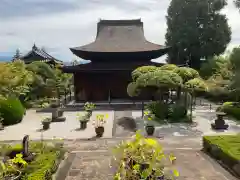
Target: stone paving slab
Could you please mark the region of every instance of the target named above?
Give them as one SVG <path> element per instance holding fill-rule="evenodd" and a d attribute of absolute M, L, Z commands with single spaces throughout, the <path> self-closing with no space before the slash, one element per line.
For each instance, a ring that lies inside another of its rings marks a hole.
<path fill-rule="evenodd" d="M 178 180 L 236 180 L 236 178 L 232 177 L 229 173 L 222 168 L 215 162 L 208 159 L 201 151 L 197 150 L 177 150 L 171 149 L 173 150 L 167 150 L 166 153 L 173 153 L 177 157 L 176 166 L 180 173 Z M 95 152 L 94 151 L 90 152 L 84 152 L 74 153 L 75 157 L 65 179 L 66 180 L 76 180 L 80 179 L 89 180 L 112 180 L 113 178 L 115 164 L 114 164 L 112 159 L 111 152 L 107 151 L 99 151 Z M 58 180 L 64 180 L 63 178 Z"/>
<path fill-rule="evenodd" d="M 109 117 L 106 121 L 106 124 L 104 124 L 105 130 L 103 137 L 106 138 L 112 138 L 112 131 L 114 115 L 114 111 L 94 111 L 92 118 L 88 123 L 86 130 L 80 130 L 80 124 L 76 117 L 78 112 L 64 112 L 64 116 L 66 117 L 66 122 L 55 122 L 50 124 L 50 129 L 46 131 L 41 131 L 42 126 L 40 121 L 45 117 L 51 117 L 51 113 L 37 113 L 33 110 L 28 110 L 26 115 L 21 123 L 14 125 L 6 127 L 3 131 L 0 131 L 0 141 L 17 140 L 21 140 L 25 135 L 29 135 L 31 140 L 38 140 L 42 138 L 45 139 L 59 138 L 68 139 L 84 139 L 91 138 L 96 135 L 95 132 L 93 124 L 92 126 L 93 119 L 97 113 L 108 113 Z"/>

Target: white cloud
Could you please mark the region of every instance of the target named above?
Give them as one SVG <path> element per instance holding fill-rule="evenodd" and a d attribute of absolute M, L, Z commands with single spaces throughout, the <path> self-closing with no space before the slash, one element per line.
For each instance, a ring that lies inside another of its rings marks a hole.
<path fill-rule="evenodd" d="M 104 19 L 124 19 L 143 18 L 145 35 L 149 41 L 160 44 L 164 44 L 165 40 L 166 25 L 165 18 L 170 0 L 125 0 L 117 1 L 107 0 L 103 1 L 97 0 L 83 0 L 79 1 L 75 0 L 61 0 L 61 3 L 67 2 L 72 4 L 69 8 L 76 4 L 73 10 L 63 11 L 59 7 L 59 11 L 54 13 L 46 13 L 28 16 L 15 16 L 12 18 L 6 18 L 0 17 L 0 51 L 5 52 L 14 52 L 18 46 L 23 53 L 30 49 L 34 42 L 39 46 L 45 46 L 48 51 L 53 55 L 59 56 L 67 61 L 72 59 L 74 57 L 68 48 L 83 45 L 92 42 L 96 35 L 96 28 L 99 18 Z M 233 5 L 232 3 L 229 3 L 228 7 L 222 12 L 227 14 L 232 30 L 232 41 L 229 45 L 229 48 L 240 44 L 240 20 L 239 22 L 240 14 Z M 25 3 L 31 1 L 24 0 Z M 35 0 L 34 2 L 40 2 L 39 0 Z M 47 0 L 44 0 L 45 5 Z"/>

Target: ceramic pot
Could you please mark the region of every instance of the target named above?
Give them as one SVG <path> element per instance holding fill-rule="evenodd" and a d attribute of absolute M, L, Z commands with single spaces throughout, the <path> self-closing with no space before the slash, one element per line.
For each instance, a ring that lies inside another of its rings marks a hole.
<path fill-rule="evenodd" d="M 0 130 L 4 130 L 4 127 L 2 123 L 0 121 Z"/>
<path fill-rule="evenodd" d="M 97 138 L 98 137 L 102 137 L 104 132 L 104 127 L 100 126 L 101 127 L 96 127 L 95 130 Z"/>
<path fill-rule="evenodd" d="M 46 130 L 50 128 L 50 122 L 45 122 L 41 123 L 43 124 L 43 130 Z"/>
<path fill-rule="evenodd" d="M 153 125 L 146 125 L 145 129 L 147 133 L 148 136 L 152 136 L 154 134 L 155 128 Z"/>
<path fill-rule="evenodd" d="M 86 129 L 87 127 L 87 121 L 80 121 L 80 129 Z"/>

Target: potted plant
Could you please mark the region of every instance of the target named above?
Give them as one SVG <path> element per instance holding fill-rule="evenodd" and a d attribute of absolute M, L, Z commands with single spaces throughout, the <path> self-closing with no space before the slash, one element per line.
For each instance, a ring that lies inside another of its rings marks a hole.
<path fill-rule="evenodd" d="M 27 162 L 21 158 L 24 156 L 21 154 L 17 154 L 15 158 L 13 159 L 9 159 L 5 162 L 7 163 L 1 162 L 0 162 L 2 170 L 0 174 L 0 179 L 7 180 L 20 180 L 21 178 L 21 169 L 26 167 L 27 166 Z"/>
<path fill-rule="evenodd" d="M 42 120 L 43 130 L 46 130 L 50 128 L 51 118 L 45 118 Z"/>
<path fill-rule="evenodd" d="M 86 112 L 83 114 L 78 113 L 77 115 L 77 119 L 80 123 L 80 129 L 86 129 L 87 127 L 87 122 L 90 120 L 91 114 L 92 113 Z"/>
<path fill-rule="evenodd" d="M 92 115 L 92 112 L 95 108 L 96 110 L 96 105 L 95 104 L 90 102 L 86 102 L 84 105 L 84 110 L 88 112 Z"/>
<path fill-rule="evenodd" d="M 146 131 L 148 136 L 152 136 L 154 134 L 155 128 L 152 122 L 152 121 L 155 116 L 148 111 L 145 111 L 144 114 L 144 118 L 147 122 L 146 127 L 145 125 L 145 129 Z"/>
<path fill-rule="evenodd" d="M 143 180 L 158 179 L 163 179 L 167 178 L 172 179 L 179 176 L 179 172 L 171 167 L 174 162 L 177 159 L 171 154 L 167 156 L 164 152 L 162 147 L 158 141 L 152 138 L 145 138 L 141 135 L 139 131 L 136 134 L 134 139 L 130 141 L 124 141 L 114 149 L 114 158 L 118 165 L 114 179 L 116 180 L 127 179 L 139 179 Z"/>
<path fill-rule="evenodd" d="M 60 102 L 58 98 L 55 98 L 51 99 L 51 106 L 50 104 L 51 108 L 58 108 L 60 106 Z"/>
<path fill-rule="evenodd" d="M 96 136 L 98 137 L 102 137 L 104 132 L 104 124 L 106 123 L 106 119 L 108 119 L 108 114 L 97 114 L 96 117 L 96 119 L 93 123 L 93 124 L 95 127 Z"/>

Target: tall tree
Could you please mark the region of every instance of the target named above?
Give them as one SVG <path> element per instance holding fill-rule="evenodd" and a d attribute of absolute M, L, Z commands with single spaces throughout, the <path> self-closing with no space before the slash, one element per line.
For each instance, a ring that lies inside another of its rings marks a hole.
<path fill-rule="evenodd" d="M 188 63 L 192 68 L 200 69 L 201 58 L 208 58 L 215 55 L 218 55 L 225 51 L 226 48 L 231 39 L 231 30 L 228 24 L 227 20 L 226 15 L 220 14 L 220 12 L 226 4 L 226 0 L 172 0 L 168 9 L 167 22 L 168 26 L 166 36 L 166 46 L 172 46 L 172 48 L 168 55 L 168 59 L 169 63 L 180 64 L 184 64 Z"/>
<path fill-rule="evenodd" d="M 234 0 L 235 5 L 240 11 L 240 0 Z"/>
<path fill-rule="evenodd" d="M 13 57 L 13 61 L 16 60 L 20 59 L 21 54 L 19 49 L 17 49 L 15 55 Z"/>

